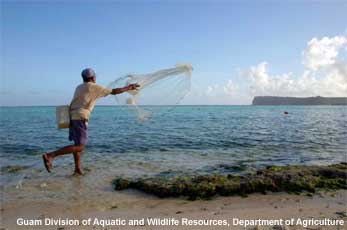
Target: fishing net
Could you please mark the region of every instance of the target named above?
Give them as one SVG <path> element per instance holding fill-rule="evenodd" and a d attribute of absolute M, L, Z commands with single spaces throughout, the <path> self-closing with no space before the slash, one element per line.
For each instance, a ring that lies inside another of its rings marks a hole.
<path fill-rule="evenodd" d="M 135 90 L 128 91 L 124 93 L 115 95 L 115 97 L 119 105 L 122 105 L 134 111 L 139 121 L 142 122 L 152 117 L 164 115 L 175 107 L 187 94 L 190 91 L 192 66 L 188 64 L 180 64 L 173 68 L 165 69 L 148 74 L 130 74 L 120 78 L 109 84 L 107 88 L 121 88 L 134 83 L 141 85 Z"/>

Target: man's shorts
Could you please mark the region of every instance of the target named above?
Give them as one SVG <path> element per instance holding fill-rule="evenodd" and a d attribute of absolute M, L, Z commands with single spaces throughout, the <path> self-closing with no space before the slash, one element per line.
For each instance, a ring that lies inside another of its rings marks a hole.
<path fill-rule="evenodd" d="M 70 141 L 74 141 L 75 145 L 86 145 L 88 140 L 88 135 L 87 131 L 88 125 L 88 121 L 86 120 L 70 120 L 69 133 L 69 139 Z"/>

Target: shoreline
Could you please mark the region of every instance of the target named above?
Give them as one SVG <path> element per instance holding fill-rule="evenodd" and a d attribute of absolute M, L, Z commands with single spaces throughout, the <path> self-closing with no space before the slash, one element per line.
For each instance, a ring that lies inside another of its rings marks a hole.
<path fill-rule="evenodd" d="M 86 204 L 83 199 L 68 203 L 61 201 L 46 201 L 34 200 L 22 202 L 12 202 L 4 204 L 1 210 L 3 221 L 1 227 L 6 230 L 19 229 L 52 229 L 56 230 L 81 229 L 103 229 L 99 226 L 88 226 L 84 227 L 78 226 L 17 226 L 15 221 L 19 218 L 34 219 L 52 218 L 54 219 L 63 218 L 75 219 L 96 218 L 101 220 L 110 219 L 126 219 L 124 220 L 147 218 L 161 218 L 159 219 L 172 218 L 179 219 L 186 218 L 190 220 L 202 219 L 205 220 L 226 220 L 231 224 L 234 217 L 242 220 L 263 219 L 267 220 L 276 219 L 288 219 L 292 218 L 311 219 L 320 219 L 343 220 L 345 226 L 347 223 L 347 214 L 345 210 L 347 195 L 347 190 L 339 190 L 332 192 L 326 192 L 320 191 L 312 196 L 307 196 L 282 193 L 273 193 L 265 195 L 261 194 L 252 194 L 245 198 L 236 196 L 230 197 L 223 197 L 219 196 L 212 200 L 203 200 L 189 201 L 177 198 L 158 198 L 135 191 L 134 190 L 117 192 L 122 198 L 115 199 L 111 191 L 108 197 L 105 197 L 102 203 L 90 205 Z M 195 226 L 197 227 L 178 225 L 180 226 L 150 226 L 146 224 L 145 226 L 136 226 L 136 229 L 248 229 L 288 229 L 292 230 L 305 229 L 301 226 L 276 226 L 249 226 L 246 228 L 243 226 L 224 227 L 220 226 Z M 105 228 L 108 229 L 133 229 L 133 226 L 118 226 L 117 228 L 113 227 Z M 323 229 L 337 229 L 336 226 L 325 226 Z M 312 226 L 308 229 L 322 229 L 320 226 Z"/>
<path fill-rule="evenodd" d="M 187 200 L 185 196 L 169 197 L 159 197 L 132 188 L 124 190 L 112 190 L 112 178 L 106 179 L 95 184 L 90 184 L 90 174 L 84 177 L 74 177 L 54 176 L 25 182 L 22 187 L 10 190 L 3 190 L 1 213 L 2 220 L 0 230 L 40 229 L 65 230 L 86 229 L 101 230 L 103 226 L 17 226 L 17 219 L 21 218 L 30 220 L 50 218 L 56 219 L 74 219 L 81 220 L 91 218 L 96 218 L 102 220 L 114 220 L 121 219 L 127 221 L 137 219 L 156 218 L 163 220 L 170 218 L 189 221 L 220 220 L 232 225 L 236 219 L 247 221 L 261 219 L 268 220 L 289 219 L 293 218 L 307 221 L 312 220 L 318 221 L 326 219 L 344 221 L 344 227 L 347 223 L 347 213 L 345 209 L 347 202 L 347 189 L 341 189 L 340 185 L 345 186 L 346 181 L 336 184 L 336 178 L 345 179 L 347 163 L 341 163 L 328 166 L 272 166 L 251 175 L 258 177 L 266 175 L 281 178 L 293 178 L 296 186 L 298 181 L 305 182 L 309 185 L 316 176 L 326 181 L 325 185 L 318 179 L 313 187 L 314 191 L 308 192 L 307 191 L 288 193 L 281 189 L 262 193 L 256 186 L 251 187 L 244 183 L 239 183 L 235 188 L 240 189 L 239 185 L 255 189 L 246 196 L 236 193 L 229 194 L 230 196 L 221 196 L 220 194 L 208 193 L 214 197 L 195 197 L 195 200 Z M 309 229 L 313 230 L 328 229 L 338 229 L 337 226 L 311 226 L 307 228 L 298 225 L 290 226 L 246 226 L 241 225 L 225 226 L 195 226 L 187 225 L 171 226 L 156 226 L 146 224 L 135 227 L 139 229 L 218 229 L 274 230 L 285 229 L 290 230 Z M 135 226 L 109 226 L 103 229 L 133 229 Z M 245 180 L 254 180 L 250 177 L 228 177 L 241 182 Z M 199 184 L 207 181 L 195 181 L 192 176 L 191 180 Z M 8 196 L 12 195 L 12 199 L 5 200 L 4 195 Z M 220 182 L 229 176 L 225 176 L 216 180 Z M 336 186 L 326 190 L 326 185 L 332 185 Z M 201 179 L 210 177 L 196 176 Z M 305 189 L 299 186 L 294 188 Z M 302 177 L 299 181 L 297 175 Z M 257 185 L 261 185 L 258 180 Z"/>

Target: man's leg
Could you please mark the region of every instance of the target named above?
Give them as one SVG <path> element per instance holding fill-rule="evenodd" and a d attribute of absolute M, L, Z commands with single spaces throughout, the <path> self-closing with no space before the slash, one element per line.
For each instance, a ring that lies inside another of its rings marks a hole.
<path fill-rule="evenodd" d="M 84 148 L 84 145 L 70 145 L 59 149 L 56 151 L 44 154 L 43 157 L 46 165 L 47 171 L 48 169 L 49 173 L 52 167 L 52 162 L 54 158 L 61 155 L 74 153 L 77 152 L 82 152 Z"/>
<path fill-rule="evenodd" d="M 61 155 L 68 154 L 76 152 L 80 152 L 83 151 L 84 147 L 84 145 L 69 145 L 59 149 L 56 151 L 49 153 L 46 154 L 48 158 L 50 158 L 52 159 L 56 157 Z"/>
<path fill-rule="evenodd" d="M 75 167 L 75 174 L 82 175 L 83 175 L 83 171 L 81 169 L 81 156 L 82 152 L 73 152 Z"/>

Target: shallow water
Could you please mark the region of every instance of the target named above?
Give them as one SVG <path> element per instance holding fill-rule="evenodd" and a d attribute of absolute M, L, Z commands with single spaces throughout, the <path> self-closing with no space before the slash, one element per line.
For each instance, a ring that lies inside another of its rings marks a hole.
<path fill-rule="evenodd" d="M 172 111 L 149 120 L 142 124 L 137 122 L 134 113 L 123 107 L 100 106 L 95 108 L 89 126 L 89 142 L 83 156 L 83 164 L 86 169 L 86 174 L 81 183 L 70 177 L 74 168 L 71 154 L 54 160 L 54 173 L 48 175 L 43 168 L 41 154 L 69 144 L 67 129 L 57 130 L 55 122 L 55 107 L 0 107 L 0 139 L 1 166 L 2 170 L 0 184 L 5 191 L 3 200 L 24 196 L 28 198 L 56 198 L 76 190 L 79 185 L 82 193 L 92 191 L 95 196 L 111 189 L 110 180 L 119 175 L 134 176 L 159 175 L 164 176 L 179 173 L 240 173 L 269 165 L 286 165 L 293 164 L 324 165 L 347 160 L 347 111 L 345 106 L 178 106 Z M 27 166 L 23 169 L 11 170 L 5 166 Z M 284 115 L 283 111 L 288 111 L 289 115 Z"/>

